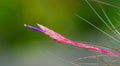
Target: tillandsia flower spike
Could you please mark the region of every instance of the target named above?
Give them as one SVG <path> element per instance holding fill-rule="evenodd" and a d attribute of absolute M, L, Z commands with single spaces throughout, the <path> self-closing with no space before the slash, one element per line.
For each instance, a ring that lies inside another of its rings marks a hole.
<path fill-rule="evenodd" d="M 67 44 L 72 45 L 79 47 L 85 48 L 89 50 L 91 50 L 102 53 L 108 55 L 118 57 L 120 57 L 120 54 L 119 53 L 115 53 L 104 49 L 99 48 L 89 45 L 81 43 L 74 41 L 68 39 L 61 35 L 46 27 L 40 24 L 36 24 L 40 27 L 40 29 L 26 24 L 23 26 L 27 26 L 26 27 L 34 30 L 45 34 L 49 36 L 57 42 L 59 42 L 63 44 Z"/>

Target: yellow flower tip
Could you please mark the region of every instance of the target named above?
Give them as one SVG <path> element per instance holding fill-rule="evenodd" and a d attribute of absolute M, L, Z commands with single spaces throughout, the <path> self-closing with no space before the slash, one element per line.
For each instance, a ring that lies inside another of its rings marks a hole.
<path fill-rule="evenodd" d="M 25 27 L 28 25 L 24 24 Z"/>

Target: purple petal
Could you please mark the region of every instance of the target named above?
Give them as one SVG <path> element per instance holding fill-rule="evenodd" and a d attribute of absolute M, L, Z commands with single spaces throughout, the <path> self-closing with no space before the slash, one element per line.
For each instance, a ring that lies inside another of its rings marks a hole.
<path fill-rule="evenodd" d="M 42 32 L 40 33 L 46 32 L 38 28 L 34 27 L 30 25 L 24 24 L 25 27 L 29 28 L 38 32 Z"/>

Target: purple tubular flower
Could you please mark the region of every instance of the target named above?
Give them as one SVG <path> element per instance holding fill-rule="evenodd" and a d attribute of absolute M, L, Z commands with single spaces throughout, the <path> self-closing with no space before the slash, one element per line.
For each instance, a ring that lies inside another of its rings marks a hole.
<path fill-rule="evenodd" d="M 46 32 L 38 28 L 34 27 L 30 25 L 24 24 L 24 26 L 31 29 L 41 33 Z"/>

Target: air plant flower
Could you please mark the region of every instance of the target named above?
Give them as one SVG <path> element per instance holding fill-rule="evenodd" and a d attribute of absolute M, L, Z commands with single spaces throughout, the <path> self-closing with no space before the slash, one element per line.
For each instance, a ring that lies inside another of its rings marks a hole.
<path fill-rule="evenodd" d="M 71 45 L 83 48 L 90 50 L 91 50 L 102 53 L 108 55 L 118 57 L 120 57 L 120 54 L 119 53 L 115 53 L 111 51 L 99 48 L 86 44 L 77 42 L 75 41 L 71 41 L 73 40 L 68 39 L 56 32 L 55 32 L 52 30 L 40 24 L 37 24 L 39 28 L 34 27 L 26 24 L 23 25 L 28 28 L 29 28 L 38 32 L 43 33 L 49 36 L 55 41 L 60 43 L 65 44 Z"/>

